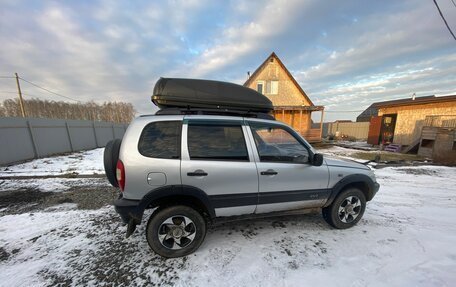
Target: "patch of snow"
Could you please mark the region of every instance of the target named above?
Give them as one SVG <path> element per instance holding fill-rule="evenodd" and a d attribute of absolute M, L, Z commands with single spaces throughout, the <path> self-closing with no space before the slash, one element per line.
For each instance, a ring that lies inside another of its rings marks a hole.
<path fill-rule="evenodd" d="M 79 152 L 63 156 L 50 157 L 46 158 L 33 160 L 25 163 L 4 167 L 0 167 L 0 176 L 44 176 L 51 175 L 74 174 L 88 175 L 95 174 L 104 174 L 103 157 L 104 147 L 92 150 Z"/>
<path fill-rule="evenodd" d="M 369 144 L 365 141 L 337 141 L 336 144 L 342 145 L 348 147 L 361 149 L 366 150 L 368 150 L 375 151 L 379 149 L 374 147 L 370 144 Z"/>
<path fill-rule="evenodd" d="M 378 150 L 374 150 L 370 151 L 352 149 L 347 147 L 333 146 L 332 146 L 328 148 L 319 148 L 316 150 L 320 153 L 329 155 L 336 156 L 344 157 L 354 159 L 352 156 L 357 153 L 361 152 L 366 153 L 364 152 L 373 153 L 379 153 L 379 151 Z"/>

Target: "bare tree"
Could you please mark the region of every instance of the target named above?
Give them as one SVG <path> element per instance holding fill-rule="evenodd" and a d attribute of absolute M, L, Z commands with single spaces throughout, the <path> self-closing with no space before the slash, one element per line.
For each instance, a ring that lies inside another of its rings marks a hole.
<path fill-rule="evenodd" d="M 136 113 L 131 103 L 117 102 L 106 102 L 102 104 L 98 104 L 92 101 L 84 103 L 70 103 L 59 101 L 54 101 L 42 100 L 33 98 L 24 101 L 26 112 L 29 117 L 46 118 L 72 119 L 81 120 L 104 121 L 119 123 L 129 123 L 134 117 Z M 9 99 L 4 101 L 0 106 L 0 117 L 17 117 L 21 116 L 20 106 L 17 99 Z"/>

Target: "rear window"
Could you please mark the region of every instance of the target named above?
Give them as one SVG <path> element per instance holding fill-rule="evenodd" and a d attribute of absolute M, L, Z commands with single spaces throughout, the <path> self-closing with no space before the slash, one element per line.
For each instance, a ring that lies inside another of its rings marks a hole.
<path fill-rule="evenodd" d="M 161 122 L 154 122 L 147 125 L 142 132 L 138 146 L 139 153 L 147 157 L 169 159 L 180 159 L 181 132 L 182 122 L 180 121 L 163 121 Z"/>
<path fill-rule="evenodd" d="M 240 125 L 213 125 L 193 124 L 189 124 L 188 131 L 188 146 L 190 158 L 192 160 L 209 160 L 232 161 L 248 161 L 249 159 L 244 137 L 242 129 Z"/>

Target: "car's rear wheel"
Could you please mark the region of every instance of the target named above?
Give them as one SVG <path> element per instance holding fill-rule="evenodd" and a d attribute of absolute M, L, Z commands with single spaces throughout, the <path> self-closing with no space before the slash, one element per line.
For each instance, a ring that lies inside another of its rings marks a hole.
<path fill-rule="evenodd" d="M 171 258 L 185 256 L 196 251 L 203 241 L 206 234 L 206 223 L 202 215 L 197 211 L 190 207 L 182 205 L 177 205 L 159 209 L 152 214 L 148 222 L 146 230 L 146 235 L 149 246 L 154 252 L 164 257 Z"/>
<path fill-rule="evenodd" d="M 364 213 L 366 205 L 366 200 L 364 195 L 362 191 L 356 188 L 348 188 L 339 194 L 331 205 L 322 209 L 323 217 L 327 223 L 336 228 L 340 229 L 344 229 L 349 228 L 357 224 L 362 217 Z"/>

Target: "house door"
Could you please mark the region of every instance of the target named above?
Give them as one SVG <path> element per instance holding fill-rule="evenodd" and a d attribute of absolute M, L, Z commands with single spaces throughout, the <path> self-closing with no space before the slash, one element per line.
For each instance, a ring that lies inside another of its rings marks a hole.
<path fill-rule="evenodd" d="M 368 138 L 367 143 L 370 144 L 374 145 L 378 145 L 380 141 L 380 133 L 382 121 L 382 117 L 380 116 L 375 116 L 371 118 L 369 128 L 368 134 Z"/>
<path fill-rule="evenodd" d="M 395 126 L 397 117 L 397 114 L 388 114 L 382 116 L 382 122 L 380 138 L 382 144 L 388 144 L 393 143 Z"/>

